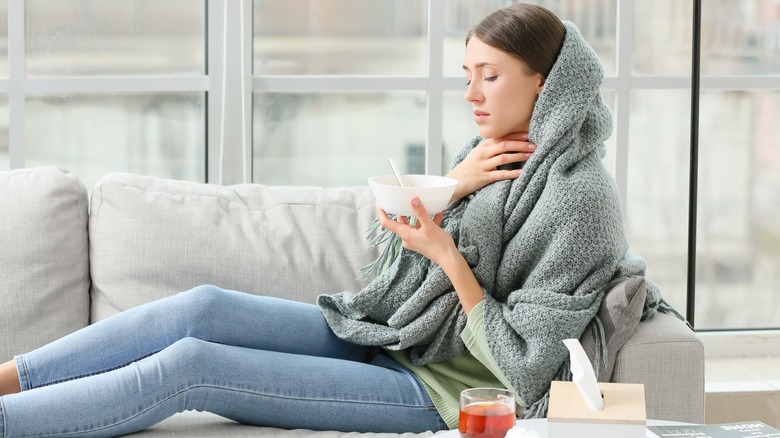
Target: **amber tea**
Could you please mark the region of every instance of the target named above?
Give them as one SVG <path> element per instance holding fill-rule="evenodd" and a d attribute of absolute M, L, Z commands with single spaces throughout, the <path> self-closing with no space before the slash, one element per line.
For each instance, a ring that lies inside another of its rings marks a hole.
<path fill-rule="evenodd" d="M 462 391 L 461 397 L 459 423 L 459 431 L 462 438 L 504 438 L 506 434 L 515 424 L 516 418 L 514 396 L 509 391 L 496 388 L 475 388 Z"/>

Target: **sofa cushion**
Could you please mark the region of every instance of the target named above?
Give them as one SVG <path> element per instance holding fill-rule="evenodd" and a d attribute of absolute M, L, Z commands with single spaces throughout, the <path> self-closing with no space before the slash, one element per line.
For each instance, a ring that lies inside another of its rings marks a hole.
<path fill-rule="evenodd" d="M 134 306 L 203 284 L 213 284 L 224 288 L 314 303 L 317 294 L 360 289 L 367 281 L 360 278 L 360 268 L 379 256 L 362 237 L 375 216 L 374 199 L 367 187 L 322 188 L 249 185 L 222 186 L 124 174 L 109 174 L 97 182 L 92 194 L 89 230 L 92 270 L 92 319 L 96 321 Z"/>
<path fill-rule="evenodd" d="M 89 308 L 89 272 L 87 226 L 88 213 L 87 192 L 84 186 L 73 174 L 57 167 L 41 167 L 0 172 L 0 269 L 3 275 L 0 284 L 0 362 L 10 359 L 14 354 L 26 352 L 87 325 Z"/>
<path fill-rule="evenodd" d="M 315 431 L 302 429 L 288 430 L 266 427 L 258 427 L 243 425 L 207 412 L 186 411 L 175 415 L 156 425 L 141 432 L 129 435 L 127 437 L 144 437 L 185 436 L 191 438 L 202 437 L 207 438 L 222 436 L 234 438 L 370 438 L 427 438 L 447 434 L 448 431 L 413 433 L 369 433 L 326 431 Z"/>

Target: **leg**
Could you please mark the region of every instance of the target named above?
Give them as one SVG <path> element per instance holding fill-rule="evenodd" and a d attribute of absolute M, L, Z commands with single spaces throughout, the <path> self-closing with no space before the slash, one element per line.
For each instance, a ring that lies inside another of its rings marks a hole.
<path fill-rule="evenodd" d="M 258 349 L 363 360 L 367 351 L 339 339 L 331 333 L 317 306 L 219 289 L 212 286 L 202 286 L 189 291 L 131 309 L 85 328 L 30 353 L 16 357 L 16 366 L 21 389 L 25 390 L 117 369 L 162 350 L 183 338 L 190 337 L 223 344 Z"/>
<path fill-rule="evenodd" d="M 419 380 L 410 372 L 385 355 L 379 354 L 369 363 L 249 349 L 212 343 L 186 337 L 162 351 L 123 368 L 105 373 L 0 398 L 0 424 L 4 424 L 8 437 L 23 432 L 31 435 L 77 433 L 81 436 L 116 436 L 144 429 L 177 412 L 188 410 L 205 410 L 243 423 L 276 427 L 369 432 L 421 432 L 446 428 Z"/>

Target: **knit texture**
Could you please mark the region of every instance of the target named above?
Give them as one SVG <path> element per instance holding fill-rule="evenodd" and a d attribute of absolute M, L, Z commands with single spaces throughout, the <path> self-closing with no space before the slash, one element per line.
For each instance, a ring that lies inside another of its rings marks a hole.
<path fill-rule="evenodd" d="M 545 415 L 550 380 L 566 377 L 568 352 L 561 340 L 580 337 L 594 318 L 607 288 L 615 279 L 644 275 L 644 260 L 629 253 L 616 186 L 600 161 L 605 153 L 603 142 L 611 133 L 611 116 L 599 94 L 604 71 L 597 57 L 574 25 L 565 21 L 566 35 L 560 54 L 534 107 L 528 138 L 538 147 L 525 165 L 520 178 L 493 183 L 448 207 L 441 226 L 451 235 L 483 289 L 485 330 L 492 356 L 524 401 L 533 405 L 530 416 Z M 407 351 L 412 363 L 420 365 L 461 355 L 467 351 L 459 335 L 468 321 L 449 279 L 437 265 L 413 251 L 402 250 L 392 265 L 359 293 L 344 292 L 318 297 L 318 303 L 335 335 L 355 343 Z M 644 316 L 652 317 L 661 301 L 657 287 L 648 282 Z M 483 139 L 474 137 L 455 158 L 455 166 Z"/>

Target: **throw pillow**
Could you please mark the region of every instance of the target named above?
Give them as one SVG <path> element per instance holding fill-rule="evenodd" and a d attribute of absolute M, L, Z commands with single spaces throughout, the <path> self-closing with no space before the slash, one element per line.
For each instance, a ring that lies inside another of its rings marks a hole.
<path fill-rule="evenodd" d="M 599 381 L 607 382 L 611 380 L 617 354 L 622 347 L 634 333 L 640 321 L 644 305 L 646 293 L 646 282 L 644 277 L 631 277 L 620 281 L 608 290 L 603 300 L 597 315 L 602 324 L 606 346 L 605 356 L 598 359 L 594 356 L 597 349 L 597 334 L 590 328 L 581 336 L 580 341 L 594 366 Z"/>

